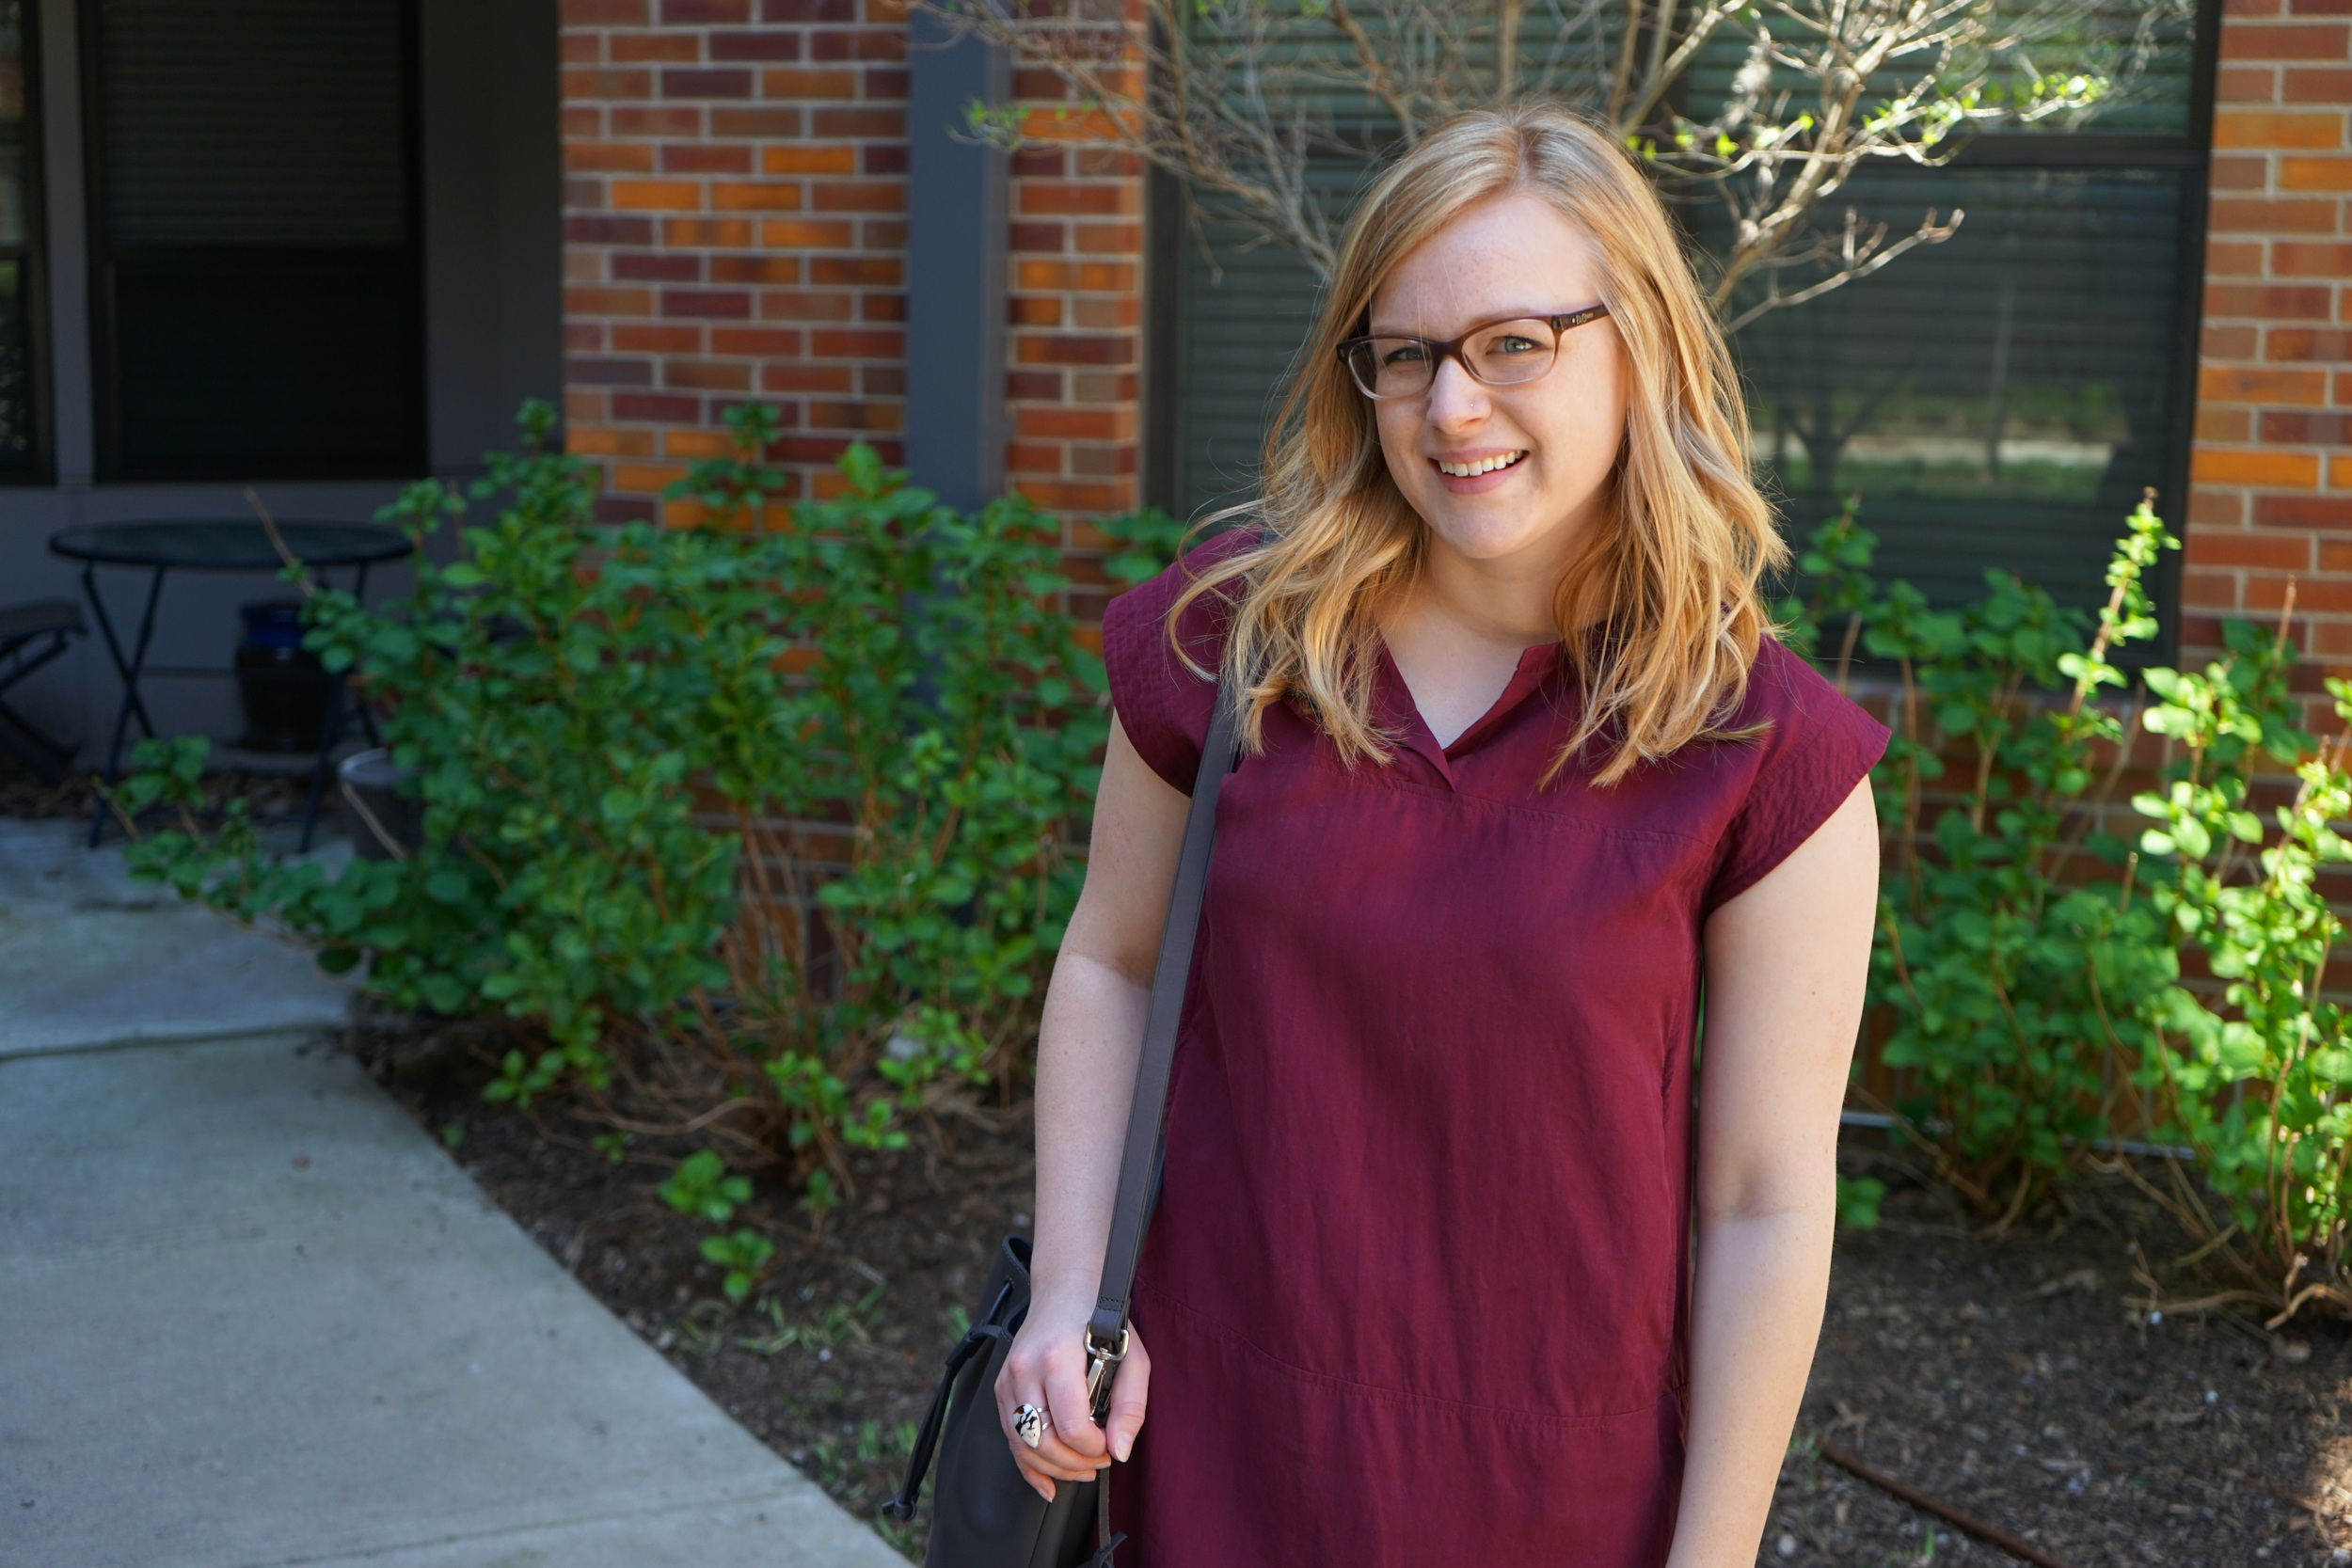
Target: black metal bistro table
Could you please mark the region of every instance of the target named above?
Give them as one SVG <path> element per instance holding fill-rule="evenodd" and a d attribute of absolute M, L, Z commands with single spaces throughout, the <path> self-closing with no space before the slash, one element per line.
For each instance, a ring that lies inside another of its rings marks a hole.
<path fill-rule="evenodd" d="M 285 564 L 282 555 L 261 521 L 231 519 L 77 525 L 60 531 L 50 539 L 51 553 L 82 562 L 81 582 L 124 689 L 106 759 L 104 780 L 109 786 L 117 781 L 128 725 L 134 715 L 150 739 L 157 733 L 142 699 L 140 683 L 146 676 L 234 676 L 234 670 L 198 666 L 148 666 L 147 659 L 163 586 L 171 571 L 278 573 Z M 313 573 L 335 567 L 355 568 L 354 595 L 364 600 L 369 567 L 407 555 L 411 545 L 399 531 L 382 525 L 287 520 L 275 525 L 288 550 Z M 127 657 L 98 590 L 96 572 L 101 565 L 143 568 L 152 573 L 136 635 Z M 309 849 L 335 741 L 342 727 L 343 681 L 340 674 L 329 677 L 329 703 L 312 774 L 299 847 Z M 102 800 L 94 816 L 89 844 L 99 844 L 107 809 Z"/>

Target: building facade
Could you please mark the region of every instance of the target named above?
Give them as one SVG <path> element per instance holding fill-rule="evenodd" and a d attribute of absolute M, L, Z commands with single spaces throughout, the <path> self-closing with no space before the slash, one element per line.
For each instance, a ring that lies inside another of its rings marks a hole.
<path fill-rule="evenodd" d="M 565 405 L 569 448 L 605 466 L 610 515 L 657 517 L 663 486 L 718 446 L 718 415 L 730 402 L 757 397 L 778 406 L 787 435 L 773 454 L 797 495 L 822 494 L 837 455 L 862 438 L 892 463 L 908 463 L 910 293 L 920 275 L 981 271 L 990 236 L 946 232 L 929 255 L 910 248 L 911 166 L 927 150 L 954 155 L 951 98 L 920 125 L 911 124 L 911 96 L 927 60 L 910 55 L 911 18 L 893 0 L 564 0 L 563 40 Z M 1145 298 L 1144 173 L 1133 156 L 1105 142 L 1049 72 L 1018 71 L 1008 86 L 1025 112 L 1023 147 L 1009 156 L 999 246 L 1002 480 L 1069 523 L 1073 570 L 1084 575 L 1099 540 L 1085 524 L 1141 503 Z"/>
<path fill-rule="evenodd" d="M 566 398 L 574 448 L 606 465 L 615 515 L 657 515 L 660 486 L 712 445 L 716 413 L 730 399 L 759 395 L 780 404 L 790 434 L 779 453 L 805 492 L 826 483 L 826 465 L 853 438 L 905 458 L 907 299 L 912 269 L 958 262 L 910 256 L 907 214 L 910 124 L 909 19 L 891 0 L 564 0 Z M 2352 270 L 2344 201 L 2352 192 L 2352 0 L 2227 0 L 2187 83 L 2190 175 L 2188 311 L 2161 325 L 2181 350 L 2195 420 L 2163 467 L 2193 475 L 2188 499 L 2159 498 L 2188 545 L 2176 586 L 2178 652 L 2216 648 L 2220 615 L 2274 615 L 2293 577 L 2299 633 L 2318 662 L 2352 657 L 2352 341 L 2344 281 Z M 1144 325 L 1174 307 L 1181 284 L 1146 175 L 1126 153 L 1090 135 L 1051 74 L 1025 71 L 1012 84 L 1028 141 L 1011 159 L 1002 373 L 1006 481 L 1067 520 L 1079 568 L 1094 544 L 1087 519 L 1182 498 L 1147 484 L 1174 376 L 1168 334 Z"/>
<path fill-rule="evenodd" d="M 1303 330 L 1312 281 L 1286 256 L 1227 245 L 1050 74 L 980 60 L 892 0 L 29 0 L 0 14 L 0 601 L 79 592 L 44 540 L 59 525 L 109 518 L 239 515 L 248 481 L 283 515 L 363 518 L 418 472 L 467 473 L 527 394 L 561 399 L 569 449 L 600 467 L 607 516 L 683 518 L 662 487 L 722 445 L 721 414 L 745 398 L 777 405 L 792 496 L 820 495 L 854 439 L 962 505 L 1014 487 L 1060 522 L 1082 615 L 1100 610 L 1099 520 L 1151 503 L 1186 514 L 1246 484 L 1268 397 Z M 2108 135 L 2007 143 L 1927 182 L 1855 188 L 1891 217 L 1967 202 L 1961 236 L 1741 337 L 1761 439 L 1785 479 L 1794 532 L 1856 483 L 1889 570 L 1955 598 L 1988 566 L 2018 567 L 2078 601 L 2093 596 L 2106 539 L 2145 483 L 2188 546 L 2163 583 L 2167 658 L 2214 649 L 2224 615 L 2275 616 L 2292 580 L 2308 686 L 2352 659 L 2352 0 L 2210 0 Z M 102 651 L 86 645 L 16 697 L 68 736 L 96 739 L 119 694 Z M 158 632 L 158 659 L 217 659 L 235 602 L 266 584 L 176 586 Z M 1009 155 L 972 141 L 961 110 L 975 97 L 1011 106 L 1022 144 Z M 168 727 L 231 728 L 226 689 L 177 699 Z M 1839 412 L 1899 372 L 1899 418 L 1873 432 Z M 1113 58 L 1142 24 L 1134 5 L 1094 13 Z M 303 113 L 345 129 L 300 138 L 282 130 Z M 269 37 L 269 51 L 226 47 L 241 28 Z"/>
<path fill-rule="evenodd" d="M 2324 673 L 2352 673 L 2352 229 L 2345 220 L 2352 195 L 2352 0 L 2230 0 L 2221 25 L 2193 465 L 2182 595 L 2185 649 L 2217 647 L 2217 620 L 2229 616 L 2276 617 L 2293 579 L 2297 637 L 2308 655 L 2303 684 L 2314 693 Z M 2314 701 L 2314 732 L 2333 733 L 2334 718 Z"/>

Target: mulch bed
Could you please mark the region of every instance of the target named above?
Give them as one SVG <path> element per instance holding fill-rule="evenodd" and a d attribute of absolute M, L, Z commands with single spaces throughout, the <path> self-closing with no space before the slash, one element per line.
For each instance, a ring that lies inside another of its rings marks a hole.
<path fill-rule="evenodd" d="M 5 752 L 0 752 L 0 817 L 22 819 L 89 818 L 99 802 L 92 783 L 96 768 L 69 769 L 59 780 L 45 779 Z M 306 807 L 310 778 L 307 767 L 300 771 L 258 771 L 228 768 L 212 768 L 205 773 L 203 816 L 216 818 L 230 800 L 242 797 L 247 800 L 255 820 L 266 823 L 298 821 Z M 337 792 L 330 787 L 322 800 L 322 822 L 337 816 Z M 158 811 L 148 826 L 177 825 Z M 110 824 L 109 834 L 119 835 L 119 824 Z"/>
<path fill-rule="evenodd" d="M 2135 1242 L 2182 1296 L 2216 1280 L 2170 1274 L 2168 1261 L 2191 1250 L 2160 1210 L 2117 1180 L 2071 1188 L 1996 1243 L 1978 1238 L 1947 1193 L 1909 1182 L 1899 1161 L 1857 1142 L 1847 1162 L 1890 1181 L 1880 1229 L 1841 1235 L 1821 1349 L 1759 1560 L 1760 1564 L 2003 1563 L 2013 1559 L 1824 1461 L 1814 1447 L 1825 1443 L 2018 1537 L 2071 1568 L 2097 1565 L 2352 1562 L 2352 1425 L 2345 1408 L 2352 1335 L 2328 1323 L 2268 1335 L 2251 1321 L 2217 1313 L 2148 1322 L 2146 1291 L 2131 1283 Z M 729 1307 L 696 1246 L 709 1227 L 671 1212 L 655 1191 L 688 1144 L 641 1140 L 616 1166 L 588 1142 L 596 1131 L 558 1096 L 520 1113 L 480 1099 L 505 1042 L 497 1025 L 378 1019 L 353 1029 L 345 1043 L 445 1144 L 484 1190 L 601 1300 L 739 1420 L 913 1556 L 920 1535 L 881 1519 L 961 1311 L 967 1309 L 997 1237 L 1028 1225 L 1033 1179 L 1026 1102 L 919 1127 L 909 1150 L 856 1158 L 848 1200 L 818 1227 L 788 1194 L 764 1182 L 741 1217 L 777 1242 L 778 1257 L 751 1304 Z"/>
<path fill-rule="evenodd" d="M 2136 1243 L 2176 1300 L 2234 1281 L 2167 1265 L 2193 1249 L 2157 1207 L 2119 1179 L 2092 1180 L 2062 1193 L 1998 1243 L 1967 1229 L 1949 1191 L 1911 1186 L 1889 1195 L 1880 1229 L 1840 1235 L 1823 1338 L 1760 1562 L 1902 1564 L 1946 1556 L 1990 1564 L 2014 1560 L 1817 1457 L 1809 1446 L 1823 1443 L 2001 1528 L 2074 1568 L 2091 1565 L 2352 1562 L 2352 1531 L 2336 1509 L 2352 1510 L 2352 1430 L 2344 1405 L 2352 1339 L 2341 1323 L 2300 1324 L 2274 1337 L 2251 1320 L 2222 1312 L 2149 1319 L 2147 1291 L 2133 1282 Z M 1885 1164 L 1858 1147 L 1847 1152 L 1856 1166 Z"/>

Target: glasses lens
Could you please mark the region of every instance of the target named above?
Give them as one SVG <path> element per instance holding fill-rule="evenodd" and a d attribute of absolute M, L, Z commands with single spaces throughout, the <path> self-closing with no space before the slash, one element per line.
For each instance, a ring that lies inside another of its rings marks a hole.
<path fill-rule="evenodd" d="M 1412 397 L 1426 389 L 1431 382 L 1430 356 L 1425 345 L 1415 338 L 1374 338 L 1359 341 L 1350 351 L 1348 365 L 1359 388 L 1373 398 Z"/>
<path fill-rule="evenodd" d="M 1478 380 L 1500 386 L 1528 382 L 1544 374 L 1550 367 L 1557 353 L 1558 336 L 1546 320 L 1526 319 L 1502 323 L 1481 328 L 1464 346 L 1464 356 Z"/>

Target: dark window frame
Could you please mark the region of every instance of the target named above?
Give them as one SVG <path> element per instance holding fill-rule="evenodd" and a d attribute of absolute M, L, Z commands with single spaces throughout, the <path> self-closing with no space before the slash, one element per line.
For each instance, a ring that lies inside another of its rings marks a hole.
<path fill-rule="evenodd" d="M 83 0 L 77 8 L 90 327 L 90 372 L 96 478 L 100 483 L 196 483 L 230 480 L 383 480 L 413 477 L 429 467 L 422 171 L 421 42 L 419 0 L 395 0 L 403 55 L 401 70 L 404 241 L 398 247 L 381 247 L 387 259 L 396 259 L 406 281 L 404 362 L 387 371 L 401 377 L 409 427 L 401 436 L 408 450 L 389 467 L 334 459 L 279 461 L 257 467 L 233 455 L 220 464 L 141 463 L 126 460 L 122 446 L 119 374 L 120 340 L 114 273 L 119 259 L 157 259 L 182 254 L 215 259 L 285 254 L 312 246 L 112 246 L 107 237 L 110 209 L 106 160 L 103 0 Z"/>
<path fill-rule="evenodd" d="M 1178 176 L 1155 164 L 1144 166 L 1144 224 L 1141 289 L 1143 311 L 1143 373 L 1139 385 L 1139 409 L 1138 499 L 1141 504 L 1173 514 L 1179 506 L 1179 377 L 1183 326 L 1179 319 L 1184 261 L 1185 191 Z"/>
<path fill-rule="evenodd" d="M 55 483 L 54 400 L 48 267 L 45 150 L 40 35 L 38 5 L 23 0 L 19 16 L 24 91 L 22 192 L 24 237 L 21 247 L 0 246 L 0 261 L 15 259 L 19 266 L 27 370 L 28 460 L 21 469 L 0 468 L 0 487 L 49 486 Z"/>

